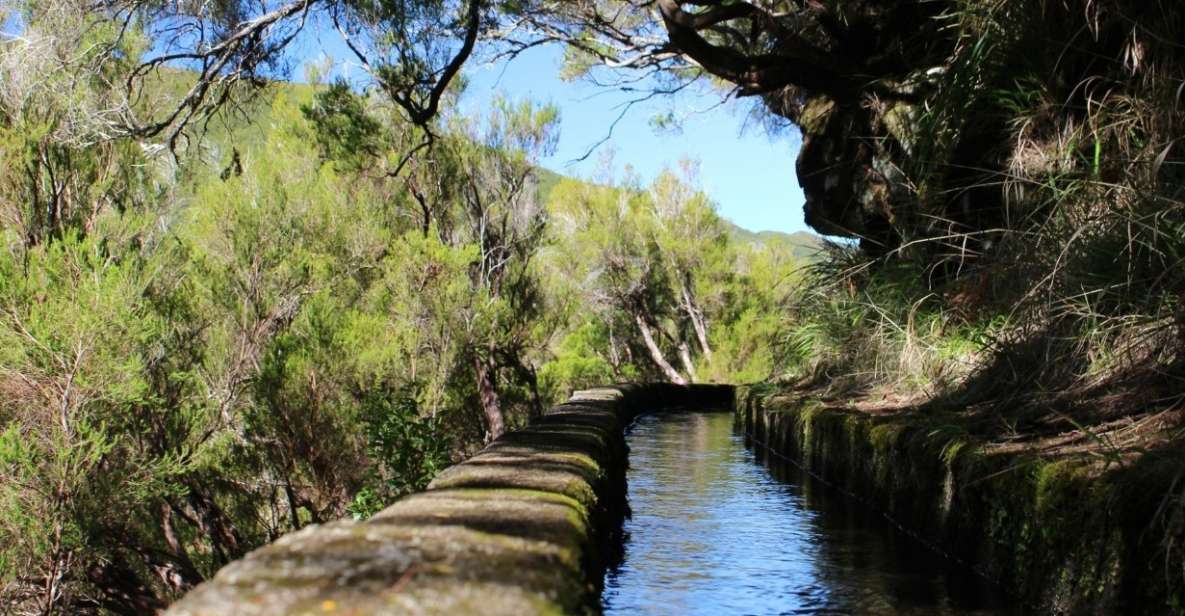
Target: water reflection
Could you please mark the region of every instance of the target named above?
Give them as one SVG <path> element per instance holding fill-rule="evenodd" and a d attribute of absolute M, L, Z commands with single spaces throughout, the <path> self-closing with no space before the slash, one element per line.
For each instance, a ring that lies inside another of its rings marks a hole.
<path fill-rule="evenodd" d="M 957 570 L 855 503 L 785 465 L 763 466 L 733 431 L 730 414 L 694 414 L 651 415 L 641 418 L 630 434 L 629 500 L 634 517 L 626 521 L 625 561 L 607 574 L 603 599 L 605 614 L 1000 614 L 998 596 L 978 578 Z"/>

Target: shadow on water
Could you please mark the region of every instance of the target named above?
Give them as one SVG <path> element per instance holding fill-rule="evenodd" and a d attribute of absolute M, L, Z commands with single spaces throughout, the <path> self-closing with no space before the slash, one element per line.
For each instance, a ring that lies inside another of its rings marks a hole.
<path fill-rule="evenodd" d="M 733 432 L 731 415 L 722 413 L 685 413 L 641 417 L 628 436 L 630 451 L 628 496 L 633 516 L 625 522 L 625 560 L 606 574 L 603 602 L 605 614 L 904 614 L 951 615 L 1007 613 L 1000 592 L 984 580 L 943 559 L 859 503 L 777 459 L 765 460 L 746 448 L 743 437 Z"/>

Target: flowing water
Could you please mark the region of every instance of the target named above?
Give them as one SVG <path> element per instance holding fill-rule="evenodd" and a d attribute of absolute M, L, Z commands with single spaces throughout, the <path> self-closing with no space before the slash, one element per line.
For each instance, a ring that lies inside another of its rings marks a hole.
<path fill-rule="evenodd" d="M 633 516 L 625 521 L 625 559 L 606 575 L 603 603 L 606 614 L 904 614 L 949 615 L 1005 613 L 998 590 L 927 549 L 855 501 L 786 464 L 763 464 L 733 429 L 730 413 L 678 413 L 643 416 L 627 436 L 631 447 L 628 496 Z"/>

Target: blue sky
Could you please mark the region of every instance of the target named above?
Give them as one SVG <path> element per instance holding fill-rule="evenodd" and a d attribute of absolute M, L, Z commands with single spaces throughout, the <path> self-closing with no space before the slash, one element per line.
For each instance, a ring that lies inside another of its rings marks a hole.
<path fill-rule="evenodd" d="M 752 121 L 746 122 L 746 111 L 751 102 L 731 102 L 722 106 L 719 91 L 683 93 L 675 97 L 659 97 L 632 107 L 616 126 L 611 137 L 582 162 L 573 162 L 606 137 L 609 128 L 621 113 L 620 105 L 640 95 L 598 87 L 583 81 L 565 82 L 559 78 L 562 48 L 555 45 L 530 49 L 509 63 L 481 64 L 472 57 L 465 70 L 469 83 L 461 102 L 463 112 L 481 113 L 495 94 L 514 100 L 529 99 L 558 106 L 562 117 L 557 152 L 542 163 L 558 173 L 582 177 L 598 176 L 605 157 L 611 153 L 618 179 L 627 165 L 645 181 L 657 175 L 664 167 L 676 167 L 682 158 L 699 162 L 701 187 L 712 197 L 724 217 L 751 231 L 773 230 L 787 232 L 806 230 L 802 213 L 803 197 L 793 168 L 800 142 L 796 131 L 773 137 Z M 364 80 L 362 70 L 351 62 L 352 56 L 335 33 L 316 29 L 300 39 L 293 56 L 317 61 L 329 56 L 335 63 L 333 74 L 353 82 Z M 679 131 L 656 131 L 651 125 L 652 117 L 670 112 L 682 120 Z"/>
<path fill-rule="evenodd" d="M 463 111 L 480 112 L 494 95 L 554 103 L 561 111 L 560 137 L 557 152 L 542 164 L 563 174 L 585 177 L 596 175 L 606 156 L 611 153 L 618 178 L 627 165 L 644 180 L 652 178 L 665 167 L 674 167 L 683 159 L 698 161 L 702 187 L 718 205 L 721 215 L 752 231 L 772 230 L 788 232 L 807 230 L 802 217 L 803 197 L 793 169 L 799 143 L 796 131 L 771 137 L 758 125 L 746 126 L 746 103 L 731 102 L 722 106 L 720 92 L 692 92 L 673 97 L 660 97 L 634 106 L 618 123 L 610 138 L 582 162 L 573 162 L 604 138 L 621 111 L 620 104 L 639 95 L 610 90 L 579 81 L 566 82 L 559 79 L 561 51 L 556 45 L 531 49 L 508 64 L 482 65 L 471 61 L 466 70 L 470 83 L 462 102 Z M 352 81 L 361 75 L 348 61 L 352 57 L 337 34 L 315 27 L 299 36 L 290 57 L 300 61 L 329 57 L 338 62 L 334 71 Z M 650 118 L 670 112 L 681 119 L 681 131 L 655 131 Z M 7 23 L 0 23 L 3 33 L 20 31 L 17 16 L 10 16 Z M 291 76 L 300 80 L 303 71 L 298 70 Z"/>
<path fill-rule="evenodd" d="M 802 215 L 803 197 L 793 169 L 799 143 L 797 133 L 768 137 L 765 130 L 746 118 L 747 102 L 721 105 L 719 92 L 702 92 L 654 99 L 634 106 L 617 125 L 610 139 L 583 162 L 573 162 L 606 136 L 609 127 L 621 112 L 620 104 L 640 95 L 607 90 L 582 82 L 564 82 L 558 78 L 560 49 L 537 47 L 507 65 L 469 67 L 468 74 L 471 81 L 461 104 L 464 110 L 480 111 L 495 92 L 517 100 L 525 97 L 557 105 L 561 113 L 560 141 L 556 154 L 542 162 L 547 168 L 570 175 L 590 176 L 596 173 L 610 151 L 618 175 L 627 164 L 644 179 L 652 178 L 665 167 L 675 167 L 682 158 L 699 161 L 702 187 L 718 204 L 721 215 L 752 231 L 773 230 L 788 232 L 806 230 Z M 650 118 L 670 111 L 682 120 L 679 131 L 655 131 Z"/>
<path fill-rule="evenodd" d="M 607 154 L 611 154 L 618 179 L 628 165 L 644 182 L 654 177 L 665 167 L 675 168 L 683 158 L 698 162 L 700 185 L 718 205 L 720 215 L 751 231 L 773 230 L 787 232 L 807 230 L 802 216 L 803 197 L 793 169 L 799 143 L 796 130 L 770 138 L 762 127 L 745 120 L 749 102 L 721 104 L 720 91 L 685 92 L 675 97 L 659 97 L 632 107 L 615 126 L 611 137 L 582 162 L 573 162 L 608 135 L 609 128 L 621 113 L 620 104 L 640 95 L 602 88 L 581 81 L 565 82 L 559 78 L 562 49 L 556 45 L 533 48 L 507 64 L 483 65 L 472 59 L 465 70 L 470 83 L 462 100 L 462 112 L 480 113 L 494 95 L 554 103 L 561 111 L 561 126 L 557 153 L 542 162 L 548 168 L 567 175 L 590 177 L 598 174 Z M 327 57 L 334 61 L 333 74 L 355 83 L 362 78 L 361 69 L 351 63 L 352 56 L 339 36 L 329 28 L 314 25 L 298 36 L 288 55 L 297 64 L 290 78 L 302 80 L 304 75 L 299 65 L 305 62 L 319 63 Z M 671 112 L 682 121 L 680 131 L 659 131 L 651 127 L 651 118 Z M 4 32 L 19 31 L 14 17 L 2 27 Z"/>

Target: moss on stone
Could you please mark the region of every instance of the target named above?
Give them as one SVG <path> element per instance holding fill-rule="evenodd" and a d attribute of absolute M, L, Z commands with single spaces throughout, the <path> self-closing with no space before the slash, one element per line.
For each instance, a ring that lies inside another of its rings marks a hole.
<path fill-rule="evenodd" d="M 813 474 L 875 505 L 903 526 L 943 546 L 945 550 L 994 579 L 1025 605 L 1046 613 L 1117 613 L 1136 608 L 1166 609 L 1185 602 L 1165 590 L 1163 571 L 1156 567 L 1160 546 L 1149 542 L 1146 531 L 1160 503 L 1148 494 L 1163 494 L 1185 461 L 1185 456 L 1161 459 L 1146 456 L 1130 467 L 1112 465 L 1102 474 L 1098 460 L 1063 456 L 1059 458 L 1042 457 L 1017 447 L 987 447 L 971 436 L 958 416 L 916 411 L 877 416 L 824 407 L 816 400 L 800 399 L 797 404 L 785 394 L 766 400 L 750 391 L 738 391 L 737 397 L 748 405 L 737 414 L 747 433 L 757 434 L 777 452 L 799 462 Z"/>
<path fill-rule="evenodd" d="M 579 392 L 570 403 L 555 407 L 522 430 L 506 434 L 471 459 L 446 470 L 430 484 L 428 491 L 401 499 L 366 522 L 336 522 L 290 534 L 232 564 L 169 609 L 170 616 L 293 614 L 471 614 L 542 616 L 594 612 L 600 581 L 615 548 L 607 542 L 619 526 L 624 510 L 626 451 L 623 429 L 638 413 L 673 406 L 717 405 L 734 397 L 730 388 L 715 386 L 632 385 Z"/>

